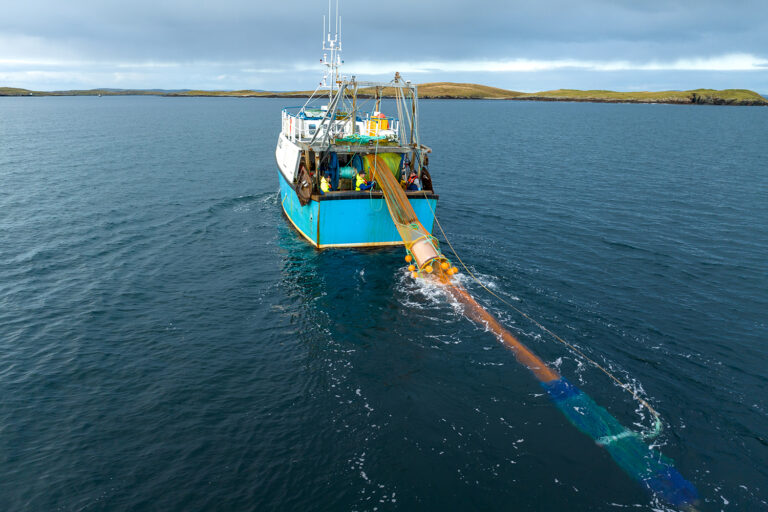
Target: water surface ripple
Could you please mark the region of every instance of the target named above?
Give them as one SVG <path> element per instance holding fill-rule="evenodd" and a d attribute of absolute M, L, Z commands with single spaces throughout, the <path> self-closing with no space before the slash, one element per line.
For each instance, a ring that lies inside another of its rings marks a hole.
<path fill-rule="evenodd" d="M 467 321 L 439 290 L 412 282 L 404 271 L 401 250 L 315 252 L 286 224 L 278 202 L 274 149 L 282 100 L 135 97 L 0 98 L 0 507 L 4 510 L 600 510 L 664 508 L 619 470 L 606 453 L 567 423 L 526 370 L 483 329 Z M 703 495 L 702 510 L 768 509 L 768 347 L 768 177 L 764 164 L 768 109 L 746 108 L 476 101 L 426 101 L 422 103 L 422 139 L 434 148 L 430 165 L 441 199 L 437 214 L 456 248 L 486 284 L 626 379 L 663 414 L 666 430 L 658 443 Z M 624 392 L 467 280 L 470 290 L 526 343 L 624 423 L 642 428 L 649 421 Z"/>

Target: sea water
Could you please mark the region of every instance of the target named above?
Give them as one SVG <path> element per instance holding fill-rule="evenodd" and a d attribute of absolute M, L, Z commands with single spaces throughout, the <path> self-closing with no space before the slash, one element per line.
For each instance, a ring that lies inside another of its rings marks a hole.
<path fill-rule="evenodd" d="M 316 251 L 292 229 L 280 210 L 274 152 L 283 100 L 138 97 L 0 98 L 0 510 L 607 510 L 665 508 L 618 468 L 607 453 L 566 421 L 527 370 L 482 327 L 469 322 L 440 290 L 409 279 L 401 249 Z M 701 492 L 701 510 L 765 510 L 768 493 L 768 175 L 765 148 L 768 108 L 483 101 L 422 101 L 422 140 L 433 148 L 429 165 L 440 199 L 437 214 L 449 240 L 482 283 L 604 365 L 660 411 L 666 430 L 654 443 Z M 464 276 L 468 289 L 527 345 L 624 423 L 640 431 L 651 421 L 628 393 Z"/>

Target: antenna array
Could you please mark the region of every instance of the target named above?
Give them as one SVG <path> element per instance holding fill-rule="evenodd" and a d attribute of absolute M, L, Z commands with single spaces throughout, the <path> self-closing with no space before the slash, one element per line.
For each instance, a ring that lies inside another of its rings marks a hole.
<path fill-rule="evenodd" d="M 323 18 L 323 54 L 322 63 L 326 68 L 321 85 L 330 88 L 331 94 L 337 84 L 340 82 L 339 69 L 343 62 L 341 55 L 342 46 L 341 41 L 341 18 L 339 14 L 339 1 L 336 0 L 335 13 L 335 30 L 332 30 L 332 12 L 331 8 L 332 0 L 328 1 L 328 11 L 327 26 L 325 15 Z"/>

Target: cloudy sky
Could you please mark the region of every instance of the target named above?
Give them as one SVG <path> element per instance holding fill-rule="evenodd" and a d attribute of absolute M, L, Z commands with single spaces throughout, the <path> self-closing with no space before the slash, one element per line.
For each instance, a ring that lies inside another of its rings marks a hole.
<path fill-rule="evenodd" d="M 642 0 L 521 1 L 511 0 L 389 0 L 385 2 L 341 0 L 344 72 L 365 78 L 387 81 L 396 70 L 415 83 L 434 81 L 476 82 L 525 92 L 558 88 L 640 90 L 707 88 L 749 88 L 768 95 L 768 0 Z M 319 65 L 323 13 L 327 15 L 327 0 L 218 0 L 133 0 L 127 1 L 29 0 L 4 2 L 0 17 L 0 85 L 45 90 L 77 88 L 254 89 L 279 90 L 313 89 L 323 73 Z"/>

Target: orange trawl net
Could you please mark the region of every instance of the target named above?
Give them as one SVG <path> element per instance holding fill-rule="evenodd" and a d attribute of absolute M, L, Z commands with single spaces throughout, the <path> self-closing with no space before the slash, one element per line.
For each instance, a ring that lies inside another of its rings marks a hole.
<path fill-rule="evenodd" d="M 440 258 L 440 254 L 435 240 L 421 223 L 413 209 L 408 198 L 395 177 L 387 161 L 379 155 L 365 155 L 366 164 L 372 169 L 373 178 L 381 189 L 383 193 L 388 209 L 399 233 L 405 244 L 407 250 L 412 253 L 417 263 L 420 268 L 436 258 Z"/>

